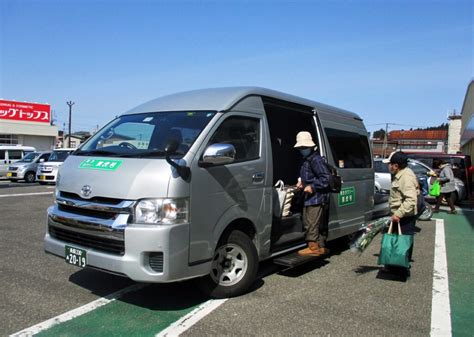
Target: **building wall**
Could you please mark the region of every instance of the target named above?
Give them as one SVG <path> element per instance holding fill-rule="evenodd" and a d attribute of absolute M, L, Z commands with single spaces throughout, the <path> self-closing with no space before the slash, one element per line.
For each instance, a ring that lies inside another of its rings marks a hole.
<path fill-rule="evenodd" d="M 461 135 L 461 131 L 462 123 L 461 116 L 457 115 L 455 116 L 450 116 L 449 121 L 448 137 L 447 152 L 449 154 L 455 154 L 459 152 L 461 148 L 460 145 Z"/>
<path fill-rule="evenodd" d="M 20 121 L 0 120 L 0 133 L 2 139 L 8 139 L 17 140 L 18 144 L 35 147 L 38 150 L 49 150 L 53 149 L 58 135 L 58 127 L 43 123 L 28 122 Z"/>
<path fill-rule="evenodd" d="M 474 81 L 471 81 L 468 87 L 463 105 L 462 112 L 462 117 L 461 140 L 461 151 L 465 154 L 467 154 L 474 158 L 474 118 L 473 114 L 474 110 Z"/>

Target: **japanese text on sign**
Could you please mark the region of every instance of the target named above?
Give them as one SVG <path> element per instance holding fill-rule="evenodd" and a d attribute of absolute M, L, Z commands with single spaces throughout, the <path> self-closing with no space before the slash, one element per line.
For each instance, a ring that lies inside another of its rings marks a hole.
<path fill-rule="evenodd" d="M 50 105 L 46 104 L 10 101 L 4 100 L 0 100 L 0 119 L 15 120 L 25 121 L 46 123 L 50 123 L 51 117 L 51 112 Z"/>
<path fill-rule="evenodd" d="M 347 187 L 342 189 L 338 196 L 338 204 L 339 206 L 343 206 L 350 205 L 355 203 L 355 188 L 353 187 Z"/>

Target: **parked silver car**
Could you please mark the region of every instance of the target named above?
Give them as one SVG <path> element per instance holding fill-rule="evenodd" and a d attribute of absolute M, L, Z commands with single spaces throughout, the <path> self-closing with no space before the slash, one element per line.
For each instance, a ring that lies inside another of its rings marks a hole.
<path fill-rule="evenodd" d="M 7 178 L 11 181 L 25 180 L 25 182 L 29 183 L 33 183 L 35 180 L 36 171 L 39 163 L 47 161 L 51 153 L 50 150 L 46 152 L 34 152 L 30 153 L 20 160 L 9 166 L 7 174 Z"/>
<path fill-rule="evenodd" d="M 388 192 L 390 190 L 391 182 L 391 175 L 388 169 L 388 165 L 382 162 L 381 158 L 374 159 L 375 180 L 375 184 L 376 190 L 384 192 Z M 408 167 L 411 168 L 419 180 L 425 179 L 428 183 L 428 190 L 431 186 L 431 179 L 429 179 L 428 172 L 433 171 L 430 167 L 423 163 L 419 161 L 412 159 L 408 159 Z M 466 189 L 464 183 L 459 179 L 455 177 L 456 199 L 454 200 L 462 200 L 466 198 Z M 434 198 L 427 195 L 424 199 L 432 200 Z M 426 190 L 424 194 L 428 194 Z"/>

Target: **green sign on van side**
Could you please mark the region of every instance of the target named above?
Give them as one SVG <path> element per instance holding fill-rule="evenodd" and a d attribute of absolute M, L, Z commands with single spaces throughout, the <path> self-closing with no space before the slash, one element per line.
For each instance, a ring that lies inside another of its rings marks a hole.
<path fill-rule="evenodd" d="M 123 161 L 121 160 L 98 159 L 97 159 L 87 159 L 83 161 L 80 164 L 79 168 L 82 169 L 91 169 L 109 171 L 114 171 L 121 165 Z"/>
<path fill-rule="evenodd" d="M 355 188 L 353 187 L 346 187 L 341 189 L 341 191 L 338 196 L 338 205 L 341 206 L 345 206 L 350 205 L 355 203 Z"/>

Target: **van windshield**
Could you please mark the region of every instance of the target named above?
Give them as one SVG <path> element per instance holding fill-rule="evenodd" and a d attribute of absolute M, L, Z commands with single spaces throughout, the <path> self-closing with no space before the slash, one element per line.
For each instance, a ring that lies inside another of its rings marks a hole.
<path fill-rule="evenodd" d="M 178 112 L 160 112 L 124 115 L 117 118 L 107 125 L 87 141 L 74 155 L 90 156 L 112 156 L 141 158 L 146 157 L 165 157 L 164 150 L 170 142 L 174 142 L 178 145 L 176 150 L 172 156 L 183 157 L 199 135 L 216 113 L 215 111 L 180 111 Z"/>
<path fill-rule="evenodd" d="M 59 162 L 64 162 L 64 161 L 69 155 L 71 151 L 53 151 L 48 160 L 48 161 Z"/>
<path fill-rule="evenodd" d="M 30 163 L 34 161 L 39 155 L 39 153 L 34 152 L 30 152 L 32 153 L 29 153 L 24 157 L 20 160 L 16 162 L 20 163 Z"/>

